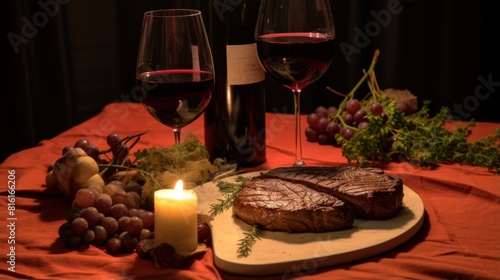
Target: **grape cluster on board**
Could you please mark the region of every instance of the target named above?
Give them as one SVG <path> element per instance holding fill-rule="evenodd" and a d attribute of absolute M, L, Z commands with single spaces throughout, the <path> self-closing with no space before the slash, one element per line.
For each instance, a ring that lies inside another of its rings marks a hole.
<path fill-rule="evenodd" d="M 133 169 L 134 164 L 129 155 L 131 148 L 135 145 L 137 136 L 129 136 L 122 139 L 116 133 L 107 135 L 107 143 L 109 147 L 103 151 L 85 139 L 80 139 L 72 146 L 67 146 L 62 149 L 63 156 L 74 148 L 80 148 L 99 164 L 100 171 L 108 180 L 104 187 L 93 185 L 79 189 L 76 193 L 66 214 L 66 220 L 58 229 L 59 237 L 63 240 L 66 247 L 70 249 L 75 249 L 90 245 L 105 249 L 107 253 L 113 255 L 136 252 L 140 258 L 151 258 L 151 252 L 154 247 L 154 212 L 141 208 L 141 191 L 146 179 Z M 204 243 L 208 246 L 210 242 L 210 228 L 205 222 L 198 222 L 198 237 L 199 243 Z M 132 145 L 127 145 L 127 141 L 132 141 Z"/>

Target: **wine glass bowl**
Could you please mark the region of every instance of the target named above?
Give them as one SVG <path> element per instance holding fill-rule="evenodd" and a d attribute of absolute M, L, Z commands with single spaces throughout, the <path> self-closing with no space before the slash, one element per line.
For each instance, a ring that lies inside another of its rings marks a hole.
<path fill-rule="evenodd" d="M 294 110 L 296 125 L 295 132 L 296 154 L 293 166 L 306 166 L 302 156 L 300 118 L 300 94 L 303 89 L 318 80 L 327 70 L 333 59 L 335 44 L 335 31 L 331 9 L 327 0 L 282 0 L 278 1 L 272 0 L 262 0 L 255 32 L 258 56 L 264 69 L 268 75 L 284 86 L 292 90 L 294 98 Z"/>
<path fill-rule="evenodd" d="M 200 11 L 183 9 L 147 11 L 144 16 L 137 60 L 136 77 L 139 84 L 139 90 L 142 94 L 141 101 L 148 112 L 161 123 L 173 129 L 176 144 L 180 144 L 180 137 L 181 129 L 195 120 L 203 113 L 211 98 L 214 85 L 214 69 L 211 51 Z"/>
<path fill-rule="evenodd" d="M 301 90 L 318 80 L 328 68 L 331 62 L 331 51 L 334 47 L 334 41 L 327 38 L 323 35 L 317 34 L 313 37 L 308 33 L 295 33 L 293 34 L 283 33 L 272 34 L 264 35 L 260 37 L 258 52 L 263 66 L 269 75 L 284 86 L 292 90 Z"/>

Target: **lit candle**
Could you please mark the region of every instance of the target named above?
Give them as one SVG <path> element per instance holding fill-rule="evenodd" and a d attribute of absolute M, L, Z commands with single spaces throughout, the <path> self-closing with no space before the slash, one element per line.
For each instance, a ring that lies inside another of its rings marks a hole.
<path fill-rule="evenodd" d="M 154 198 L 155 224 L 154 233 L 156 246 L 166 243 L 174 247 L 178 255 L 185 256 L 190 256 L 197 248 L 198 244 L 197 239 L 197 196 L 193 190 L 183 190 L 183 181 L 179 180 L 174 189 L 163 189 L 155 191 Z"/>

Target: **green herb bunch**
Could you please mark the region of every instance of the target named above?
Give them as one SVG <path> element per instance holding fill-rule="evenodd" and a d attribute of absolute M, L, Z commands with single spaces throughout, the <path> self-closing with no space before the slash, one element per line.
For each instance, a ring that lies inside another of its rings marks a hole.
<path fill-rule="evenodd" d="M 449 108 L 443 107 L 433 118 L 429 113 L 429 107 L 430 101 L 424 101 L 422 107 L 418 110 L 402 110 L 401 105 L 402 101 L 387 94 L 385 90 L 380 90 L 375 75 L 374 68 L 380 52 L 376 51 L 370 67 L 352 90 L 345 96 L 336 112 L 328 115 L 328 121 L 337 122 L 342 127 L 341 132 L 335 135 L 336 144 L 341 146 L 343 156 L 350 162 L 354 162 L 362 167 L 395 161 L 406 161 L 416 166 L 434 167 L 439 164 L 446 164 L 457 163 L 475 166 L 481 166 L 500 174 L 500 128 L 496 129 L 492 135 L 475 141 L 467 140 L 471 134 L 471 129 L 475 124 L 474 119 L 465 123 L 457 122 L 453 129 L 446 128 L 445 124 L 453 120 Z M 359 100 L 360 108 L 366 108 L 365 125 L 361 128 L 346 123 L 344 116 L 349 105 L 355 99 L 357 90 L 366 81 L 370 92 Z M 368 108 L 375 103 L 382 105 L 383 109 L 383 114 L 375 114 Z M 412 102 L 403 105 L 406 109 L 415 105 L 416 99 Z M 351 131 L 351 135 L 342 134 L 342 129 Z"/>
<path fill-rule="evenodd" d="M 229 176 L 237 174 L 237 164 L 228 164 L 225 160 L 217 158 L 211 163 L 205 146 L 195 136 L 191 135 L 180 144 L 167 147 L 153 147 L 141 150 L 134 153 L 136 159 L 137 169 L 146 175 L 147 180 L 142 188 L 142 201 L 146 209 L 153 209 L 154 197 L 154 192 L 159 189 L 173 188 L 178 180 L 181 179 L 185 182 L 185 188 L 191 188 L 224 176 Z"/>

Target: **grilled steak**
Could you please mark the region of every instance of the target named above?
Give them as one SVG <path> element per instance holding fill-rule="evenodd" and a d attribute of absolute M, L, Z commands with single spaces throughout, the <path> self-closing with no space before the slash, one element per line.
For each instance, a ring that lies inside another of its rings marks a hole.
<path fill-rule="evenodd" d="M 346 202 L 353 207 L 355 218 L 378 219 L 387 219 L 395 215 L 401 207 L 403 198 L 403 185 L 402 180 L 386 175 L 383 170 L 376 168 L 361 168 L 350 166 L 326 167 L 315 166 L 313 167 L 289 167 L 277 168 L 261 175 L 260 178 L 273 178 L 304 185 L 319 192 L 327 193 L 340 199 Z"/>
<path fill-rule="evenodd" d="M 353 221 L 353 214 L 351 208 L 342 201 L 330 195 L 318 192 L 303 185 L 290 182 L 278 179 L 261 179 L 257 177 L 247 182 L 241 191 L 237 195 L 233 207 L 233 215 L 247 223 L 253 225 L 261 225 L 267 230 L 275 231 L 298 232 L 324 232 L 345 229 L 352 227 Z"/>

